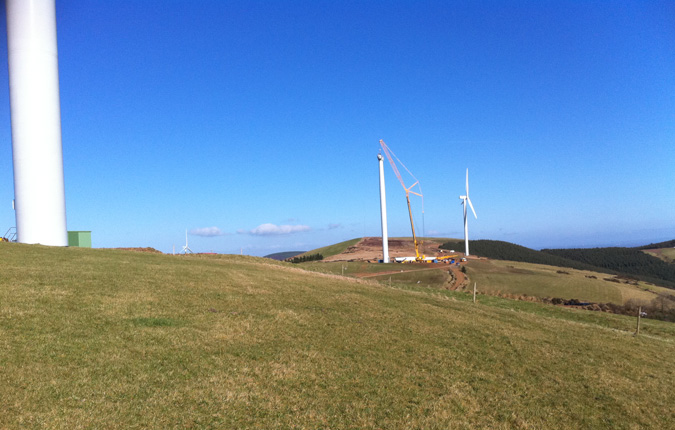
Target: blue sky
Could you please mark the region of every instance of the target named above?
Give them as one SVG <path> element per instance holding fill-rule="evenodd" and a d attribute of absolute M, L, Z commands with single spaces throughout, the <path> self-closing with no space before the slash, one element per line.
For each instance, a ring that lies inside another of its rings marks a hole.
<path fill-rule="evenodd" d="M 182 249 L 187 228 L 192 251 L 259 255 L 288 250 L 307 250 L 356 237 L 380 235 L 377 153 L 382 138 L 422 183 L 424 214 L 419 199 L 412 199 L 417 229 L 430 236 L 463 237 L 462 210 L 458 196 L 464 193 L 465 168 L 470 170 L 470 194 L 479 218 L 470 220 L 470 238 L 506 240 L 534 248 L 641 244 L 675 238 L 675 3 L 666 1 L 423 1 L 144 1 L 122 2 L 57 0 L 58 40 L 68 230 L 91 230 L 94 247 L 150 246 L 165 252 Z M 0 49 L 0 215 L 0 234 L 15 223 L 11 202 L 13 195 L 5 17 L 3 10 Z M 405 194 L 389 166 L 385 165 L 390 236 L 410 236 Z"/>

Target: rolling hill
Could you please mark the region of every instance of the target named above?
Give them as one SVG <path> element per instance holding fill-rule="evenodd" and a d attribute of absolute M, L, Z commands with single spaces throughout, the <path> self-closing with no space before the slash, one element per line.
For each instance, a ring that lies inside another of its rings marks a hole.
<path fill-rule="evenodd" d="M 596 267 L 601 271 L 616 273 L 671 288 L 675 288 L 675 264 L 670 264 L 654 256 L 640 250 L 632 248 L 612 247 L 608 248 L 576 249 L 546 249 L 542 252 Z"/>
<path fill-rule="evenodd" d="M 0 384 L 0 429 L 50 428 L 430 428 L 567 428 L 672 428 L 675 376 L 669 364 L 675 354 L 675 325 L 645 319 L 640 336 L 632 336 L 635 320 L 618 315 L 584 312 L 484 296 L 474 305 L 467 294 L 420 287 L 401 289 L 339 276 L 308 272 L 294 265 L 256 257 L 212 255 L 177 256 L 114 250 L 60 248 L 0 243 L 3 268 L 0 280 Z"/>
<path fill-rule="evenodd" d="M 581 270 L 593 270 L 597 271 L 597 267 L 561 257 L 556 255 L 551 255 L 519 245 L 508 242 L 493 240 L 477 240 L 471 241 L 470 248 L 471 254 L 492 259 L 531 263 L 574 268 Z M 464 241 L 460 240 L 455 240 L 444 243 L 441 247 L 444 249 L 453 249 L 460 253 L 464 253 Z"/>
<path fill-rule="evenodd" d="M 675 264 L 670 264 L 652 255 L 641 251 L 637 248 L 604 248 L 582 249 L 546 249 L 538 251 L 507 242 L 490 240 L 476 240 L 471 242 L 471 253 L 478 256 L 494 259 L 539 264 L 627 276 L 670 288 L 675 288 Z M 449 241 L 441 246 L 445 249 L 454 249 L 460 252 L 464 251 L 464 241 Z"/>

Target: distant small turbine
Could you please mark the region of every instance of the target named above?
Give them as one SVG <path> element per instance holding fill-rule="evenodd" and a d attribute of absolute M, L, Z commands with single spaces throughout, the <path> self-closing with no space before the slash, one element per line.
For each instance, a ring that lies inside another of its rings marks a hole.
<path fill-rule="evenodd" d="M 188 243 L 188 231 L 186 228 L 186 243 L 182 250 L 184 254 L 188 254 L 188 253 L 192 254 L 193 253 L 191 249 L 189 248 Z"/>
<path fill-rule="evenodd" d="M 471 201 L 469 197 L 469 190 L 468 167 L 466 173 L 466 195 L 458 197 L 462 200 L 461 204 L 463 205 L 464 225 L 465 249 L 465 256 L 469 256 L 468 228 L 467 205 L 467 201 L 469 206 L 470 206 L 475 218 L 477 219 L 477 216 Z"/>

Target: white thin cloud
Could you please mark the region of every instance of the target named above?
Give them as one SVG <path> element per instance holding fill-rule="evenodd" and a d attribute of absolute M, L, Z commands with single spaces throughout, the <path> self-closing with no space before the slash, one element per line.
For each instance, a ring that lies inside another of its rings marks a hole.
<path fill-rule="evenodd" d="M 342 224 L 338 223 L 332 223 L 328 225 L 328 230 L 330 230 L 337 229 L 342 227 Z"/>
<path fill-rule="evenodd" d="M 262 236 L 279 235 L 286 235 L 295 233 L 304 232 L 311 230 L 310 226 L 302 225 L 277 225 L 269 223 L 265 223 L 249 231 L 245 230 L 238 230 L 238 233 L 242 234 L 246 234 Z"/>
<path fill-rule="evenodd" d="M 214 226 L 215 227 L 198 228 L 190 230 L 189 232 L 191 235 L 205 237 L 212 237 L 221 236 L 226 234 L 218 228 Z"/>

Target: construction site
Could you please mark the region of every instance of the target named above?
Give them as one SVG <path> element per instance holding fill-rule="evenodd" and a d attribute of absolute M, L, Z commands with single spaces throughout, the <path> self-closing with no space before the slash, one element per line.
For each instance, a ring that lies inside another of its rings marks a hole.
<path fill-rule="evenodd" d="M 391 261 L 390 256 L 396 263 L 444 263 L 460 265 L 458 259 L 459 255 L 453 252 L 446 252 L 438 248 L 441 243 L 430 242 L 425 245 L 422 240 L 418 240 L 410 198 L 411 194 L 420 198 L 422 218 L 424 214 L 424 198 L 419 181 L 391 150 L 384 141 L 380 139 L 381 150 L 386 157 L 394 173 L 404 190 L 405 194 L 412 237 L 412 249 L 403 246 L 404 241 L 400 239 L 389 240 L 388 235 L 386 208 L 386 196 L 384 180 L 383 161 L 382 155 L 378 154 L 380 177 L 380 196 L 382 237 L 381 242 L 382 258 L 380 262 L 387 263 Z M 466 256 L 470 255 L 468 249 L 467 207 L 470 207 L 475 217 L 477 216 L 469 198 L 468 171 L 467 169 L 466 186 L 466 195 L 460 196 L 464 209 L 464 229 Z M 399 166 L 409 175 L 411 184 L 407 185 L 401 173 Z M 390 248 L 395 248 L 394 253 L 390 254 Z"/>

